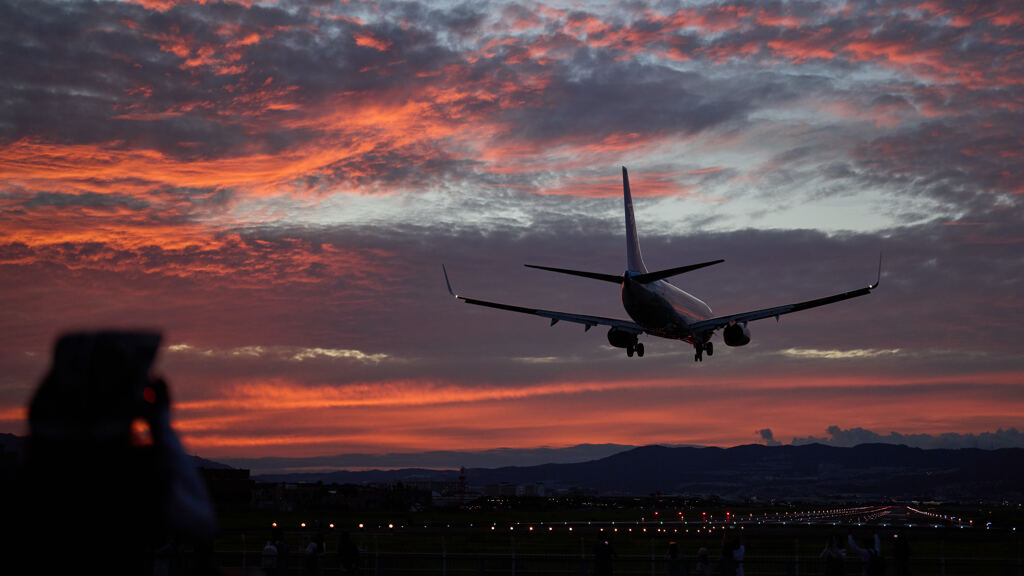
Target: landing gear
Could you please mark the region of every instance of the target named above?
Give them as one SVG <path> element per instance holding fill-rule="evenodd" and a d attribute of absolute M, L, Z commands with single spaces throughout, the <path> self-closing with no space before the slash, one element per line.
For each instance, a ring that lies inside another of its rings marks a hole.
<path fill-rule="evenodd" d="M 695 362 L 702 362 L 704 351 L 709 355 L 707 356 L 712 356 L 714 351 L 712 342 L 703 342 L 701 343 L 697 343 L 694 345 L 695 349 Z"/>
<path fill-rule="evenodd" d="M 644 357 L 644 344 L 637 342 L 635 344 L 631 344 L 626 347 L 626 352 L 628 357 L 633 357 L 635 353 L 639 357 Z"/>
<path fill-rule="evenodd" d="M 608 342 L 613 346 L 619 348 L 625 348 L 628 357 L 633 357 L 635 353 L 639 357 L 644 357 L 644 345 L 637 340 L 640 333 L 613 327 L 608 331 Z"/>

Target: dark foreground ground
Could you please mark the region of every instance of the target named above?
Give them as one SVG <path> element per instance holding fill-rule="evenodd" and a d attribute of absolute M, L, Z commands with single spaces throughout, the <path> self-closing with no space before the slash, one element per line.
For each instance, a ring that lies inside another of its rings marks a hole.
<path fill-rule="evenodd" d="M 746 551 L 743 563 L 745 575 L 823 575 L 824 565 L 820 555 L 829 536 L 836 535 L 846 549 L 845 574 L 861 574 L 860 558 L 846 540 L 851 534 L 859 546 L 878 533 L 888 574 L 1024 576 L 1024 544 L 1019 527 L 1024 527 L 1022 510 L 1018 504 L 989 507 L 911 504 L 837 507 L 729 505 L 628 499 L 567 508 L 539 498 L 528 502 L 488 501 L 460 510 L 408 512 L 255 512 L 222 516 L 220 534 L 214 546 L 214 562 L 222 574 L 260 574 L 274 571 L 263 569 L 263 550 L 275 524 L 287 544 L 288 556 L 278 560 L 287 574 L 346 574 L 341 565 L 350 557 L 357 573 L 379 575 L 595 575 L 600 545 L 607 541 L 614 552 L 609 565 L 614 575 L 669 575 L 668 550 L 674 541 L 681 555 L 680 574 L 695 574 L 699 549 L 707 548 L 714 575 L 718 574 L 724 540 L 741 537 Z M 189 566 L 191 552 L 185 549 L 180 556 L 164 555 L 157 564 Z M 306 554 L 305 549 L 316 540 L 326 544 L 323 553 Z M 899 539 L 906 543 L 906 555 L 897 551 Z"/>

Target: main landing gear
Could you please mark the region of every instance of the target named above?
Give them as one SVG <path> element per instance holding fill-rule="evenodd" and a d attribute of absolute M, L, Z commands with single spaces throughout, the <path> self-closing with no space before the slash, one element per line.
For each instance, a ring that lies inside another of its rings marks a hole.
<path fill-rule="evenodd" d="M 628 357 L 633 357 L 635 353 L 639 358 L 644 356 L 644 344 L 636 341 L 635 345 L 631 344 L 626 347 L 626 352 Z"/>
<path fill-rule="evenodd" d="M 704 352 L 706 352 L 708 356 L 712 356 L 714 351 L 713 344 L 711 341 L 707 342 L 695 343 L 695 362 L 702 362 Z"/>

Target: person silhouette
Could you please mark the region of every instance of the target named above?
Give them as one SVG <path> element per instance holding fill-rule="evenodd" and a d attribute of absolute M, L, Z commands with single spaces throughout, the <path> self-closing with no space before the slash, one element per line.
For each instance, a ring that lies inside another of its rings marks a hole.
<path fill-rule="evenodd" d="M 669 543 L 666 556 L 667 564 L 667 576 L 685 576 L 689 573 L 684 559 L 681 555 L 678 543 L 673 541 Z"/>
<path fill-rule="evenodd" d="M 699 576 L 711 576 L 712 570 L 709 556 L 710 556 L 709 550 L 705 547 L 700 547 L 697 553 L 696 568 L 695 573 Z"/>
<path fill-rule="evenodd" d="M 324 529 L 321 522 L 317 520 L 314 527 L 314 534 L 305 547 L 302 552 L 303 573 L 309 576 L 318 576 L 322 574 L 324 570 L 323 563 L 323 558 L 326 551 L 326 546 Z"/>
<path fill-rule="evenodd" d="M 347 531 L 343 531 L 339 534 L 338 551 L 341 569 L 343 574 L 357 574 L 359 570 L 360 553 L 358 548 Z"/>
<path fill-rule="evenodd" d="M 35 391 L 29 406 L 29 434 L 26 440 L 17 507 L 13 515 L 17 529 L 12 552 L 23 557 L 26 573 L 80 572 L 85 567 L 106 574 L 152 573 L 155 554 L 168 540 L 202 545 L 213 540 L 217 525 L 203 481 L 182 448 L 170 423 L 170 396 L 166 382 L 149 374 L 162 337 L 155 333 L 102 331 L 66 334 L 57 339 L 50 368 Z M 57 543 L 52 539 L 55 521 L 76 534 Z"/>
<path fill-rule="evenodd" d="M 728 532 L 723 535 L 721 566 L 721 573 L 725 576 L 744 576 L 743 561 L 745 550 L 742 534 L 738 535 L 733 532 Z"/>
<path fill-rule="evenodd" d="M 266 542 L 261 554 L 261 568 L 267 576 L 275 576 L 279 573 L 277 564 L 279 556 L 278 550 L 274 540 L 274 536 L 272 533 L 271 536 Z"/>
<path fill-rule="evenodd" d="M 824 563 L 824 572 L 825 576 L 843 576 L 845 572 L 845 562 L 846 554 L 844 549 L 839 546 L 839 537 L 835 534 L 831 534 L 827 540 L 825 547 L 819 556 Z"/>
<path fill-rule="evenodd" d="M 880 538 L 876 532 L 873 536 L 873 538 L 865 537 L 863 547 L 858 546 L 855 541 L 852 532 L 850 532 L 847 539 L 848 549 L 857 554 L 861 561 L 861 572 L 862 576 L 873 576 L 884 573 L 884 561 L 882 555 Z"/>
<path fill-rule="evenodd" d="M 280 574 L 288 574 L 290 571 L 290 548 L 286 539 L 283 531 L 279 525 L 272 528 L 272 540 L 277 552 L 276 570 Z"/>

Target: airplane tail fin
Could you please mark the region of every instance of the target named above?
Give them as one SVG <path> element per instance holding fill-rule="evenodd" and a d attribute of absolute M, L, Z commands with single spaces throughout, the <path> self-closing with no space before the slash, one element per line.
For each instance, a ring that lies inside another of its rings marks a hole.
<path fill-rule="evenodd" d="M 627 170 L 623 165 L 622 169 L 626 232 L 627 248 L 627 269 L 630 272 L 641 273 L 647 273 L 647 269 L 644 263 L 638 240 Z"/>

